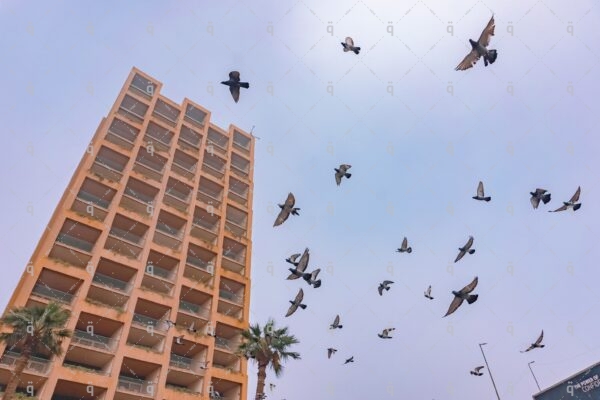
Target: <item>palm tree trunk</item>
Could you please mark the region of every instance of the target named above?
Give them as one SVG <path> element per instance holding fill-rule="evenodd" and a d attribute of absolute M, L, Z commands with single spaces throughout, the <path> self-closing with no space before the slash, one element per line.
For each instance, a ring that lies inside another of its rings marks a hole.
<path fill-rule="evenodd" d="M 31 350 L 26 346 L 23 350 L 20 356 L 17 360 L 15 364 L 15 368 L 7 385 L 6 390 L 3 397 L 3 400 L 12 400 L 16 392 L 18 386 L 21 381 L 21 375 L 28 363 L 30 359 L 31 355 Z"/>
<path fill-rule="evenodd" d="M 266 369 L 268 364 L 259 364 L 258 369 L 258 376 L 256 393 L 255 400 L 261 399 L 260 394 L 261 396 L 264 392 L 265 383 L 266 379 Z"/>

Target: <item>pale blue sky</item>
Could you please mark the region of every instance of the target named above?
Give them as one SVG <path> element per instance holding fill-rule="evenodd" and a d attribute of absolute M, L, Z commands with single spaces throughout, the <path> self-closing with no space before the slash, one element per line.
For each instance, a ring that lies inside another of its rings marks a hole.
<path fill-rule="evenodd" d="M 257 134 L 255 176 L 251 309 L 252 322 L 264 322 L 271 315 L 297 335 L 302 361 L 291 362 L 274 390 L 268 399 L 487 399 L 495 396 L 487 372 L 480 378 L 469 375 L 469 369 L 484 363 L 477 343 L 488 342 L 486 353 L 502 399 L 527 399 L 537 390 L 526 364 L 530 361 L 543 388 L 599 360 L 597 311 L 600 306 L 598 260 L 598 149 L 600 14 L 597 1 L 444 1 L 204 1 L 0 2 L 0 76 L 4 77 L 0 105 L 4 142 L 0 179 L 3 187 L 0 242 L 4 263 L 0 302 L 4 307 L 102 117 L 107 113 L 133 65 L 164 83 L 162 94 L 179 103 L 186 96 L 212 111 L 212 122 L 226 128 L 230 122 Z M 484 69 L 481 60 L 470 72 L 453 71 L 469 49 L 468 38 L 477 39 L 493 12 L 496 16 L 496 35 L 490 44 L 499 53 L 496 63 Z M 287 280 L 285 257 L 310 247 L 312 268 L 322 267 L 323 286 L 318 289 Z M 442 320 L 455 291 L 477 276 L 479 300 Z M 272 207 L 291 190 L 302 213 L 274 230 Z M 235 105 L 225 87 L 217 84 L 236 68 L 251 86 Z M 527 193 L 539 186 L 552 192 L 552 202 L 533 211 Z M 582 207 L 578 212 L 547 213 L 569 199 L 580 184 Z M 283 318 L 299 287 L 304 287 L 307 309 Z M 341 163 L 351 163 L 353 177 L 336 188 L 332 169 Z M 451 264 L 469 235 L 474 235 L 476 254 Z M 340 41 L 351 35 L 362 50 L 359 56 L 342 52 Z M 519 354 L 543 329 L 547 348 Z M 484 204 L 471 199 L 481 179 L 493 201 Z M 386 278 L 396 282 L 382 298 L 376 293 L 376 285 Z M 382 341 L 375 335 L 389 325 L 396 328 L 394 340 Z M 393 252 L 407 235 L 414 252 L 408 255 Z M 339 312 L 344 328 L 333 333 L 327 328 Z M 426 301 L 422 292 L 431 284 L 435 301 Z M 249 393 L 254 394 L 256 370 L 251 366 Z M 340 350 L 330 361 L 326 358 L 327 346 Z M 341 366 L 353 354 L 356 363 Z"/>

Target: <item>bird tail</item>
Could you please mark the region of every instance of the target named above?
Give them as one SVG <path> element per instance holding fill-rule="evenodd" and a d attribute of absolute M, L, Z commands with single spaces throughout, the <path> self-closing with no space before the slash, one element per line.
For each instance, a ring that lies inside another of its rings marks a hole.
<path fill-rule="evenodd" d="M 378 337 L 383 338 L 384 338 L 383 335 L 379 334 L 378 333 Z"/>
<path fill-rule="evenodd" d="M 298 306 L 302 308 L 302 309 L 306 309 L 307 307 L 307 305 L 301 304 Z"/>
<path fill-rule="evenodd" d="M 346 173 L 345 176 L 347 178 L 351 178 L 352 174 L 350 173 Z"/>
<path fill-rule="evenodd" d="M 390 287 L 388 287 L 384 288 L 388 291 L 390 290 Z"/>
<path fill-rule="evenodd" d="M 469 249 L 469 254 L 474 254 L 475 253 L 475 249 L 471 249 L 470 251 Z"/>
<path fill-rule="evenodd" d="M 354 53 L 358 55 L 361 49 L 360 47 L 355 47 L 353 51 L 354 51 Z"/>
<path fill-rule="evenodd" d="M 408 254 L 412 253 L 412 248 L 410 247 L 407 248 L 407 253 L 410 253 Z"/>
<path fill-rule="evenodd" d="M 311 274 L 307 273 L 306 273 L 302 275 L 302 277 L 305 281 L 309 282 L 311 277 Z"/>
<path fill-rule="evenodd" d="M 539 344 L 540 348 L 544 348 L 546 346 L 544 345 L 540 345 Z"/>
<path fill-rule="evenodd" d="M 497 57 L 497 50 L 489 50 L 488 55 L 488 60 L 490 64 L 492 64 L 496 61 Z"/>
<path fill-rule="evenodd" d="M 542 197 L 542 202 L 543 200 L 544 204 L 547 204 L 549 201 L 550 203 L 551 198 L 551 194 L 547 194 Z"/>
<path fill-rule="evenodd" d="M 576 211 L 581 208 L 581 203 L 577 204 L 575 204 L 573 208 L 574 211 Z"/>
<path fill-rule="evenodd" d="M 467 299 L 468 304 L 472 304 L 473 303 L 478 299 L 478 295 L 470 295 Z"/>
<path fill-rule="evenodd" d="M 483 199 L 487 202 L 489 202 L 491 199 L 491 197 L 486 197 Z"/>
<path fill-rule="evenodd" d="M 247 82 L 241 82 L 239 83 L 240 87 L 247 88 L 249 88 L 249 83 Z"/>
<path fill-rule="evenodd" d="M 313 285 L 314 288 L 319 288 L 321 285 L 321 280 L 317 280 L 319 281 L 315 281 Z"/>
<path fill-rule="evenodd" d="M 338 328 L 341 329 L 343 328 L 343 325 L 338 325 Z"/>

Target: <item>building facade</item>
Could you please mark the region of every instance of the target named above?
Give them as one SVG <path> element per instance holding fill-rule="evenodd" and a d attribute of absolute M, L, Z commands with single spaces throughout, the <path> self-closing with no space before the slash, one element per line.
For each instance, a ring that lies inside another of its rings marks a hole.
<path fill-rule="evenodd" d="M 573 375 L 533 396 L 533 400 L 596 400 L 600 399 L 600 362 Z"/>
<path fill-rule="evenodd" d="M 179 105 L 160 95 L 162 84 L 134 67 L 109 113 L 102 121 L 61 199 L 6 309 L 60 302 L 72 312 L 67 327 L 75 333 L 63 343 L 63 355 L 56 358 L 42 352 L 31 359 L 21 378 L 18 390 L 41 399 L 64 400 L 203 399 L 245 400 L 247 391 L 247 361 L 234 355 L 249 318 L 254 138 L 233 125 L 226 131 L 211 124 L 209 111 L 187 99 Z M 0 345 L 0 388 L 5 388 L 20 352 L 17 346 Z"/>

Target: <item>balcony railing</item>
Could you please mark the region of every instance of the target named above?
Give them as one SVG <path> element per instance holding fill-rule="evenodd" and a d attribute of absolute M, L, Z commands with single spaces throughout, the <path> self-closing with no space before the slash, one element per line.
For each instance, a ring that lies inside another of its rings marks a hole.
<path fill-rule="evenodd" d="M 72 294 L 55 289 L 53 289 L 43 284 L 36 283 L 34 287 L 32 293 L 40 297 L 45 298 L 51 300 L 55 300 L 62 303 L 69 304 L 73 301 L 74 295 Z"/>
<path fill-rule="evenodd" d="M 132 320 L 132 322 L 138 325 L 146 327 L 148 326 L 152 326 L 157 330 L 164 330 L 159 320 L 143 315 L 135 313 L 134 314 Z"/>
<path fill-rule="evenodd" d="M 208 266 L 212 264 L 199 258 L 194 256 L 188 255 L 187 260 L 187 264 L 191 265 L 191 266 L 210 272 L 210 267 Z"/>
<path fill-rule="evenodd" d="M 182 192 L 172 189 L 166 189 L 168 190 L 164 193 L 166 194 L 176 198 L 186 203 L 188 203 L 190 195 L 190 193 L 186 194 Z"/>
<path fill-rule="evenodd" d="M 92 194 L 82 190 L 77 194 L 77 198 L 87 202 L 95 204 L 95 205 L 104 209 L 107 209 L 110 203 L 110 202 Z"/>
<path fill-rule="evenodd" d="M 161 232 L 179 239 L 181 239 L 183 229 L 178 230 L 162 222 L 157 222 L 157 224 L 156 229 Z"/>
<path fill-rule="evenodd" d="M 149 264 L 146 268 L 145 272 L 149 275 L 154 276 L 155 276 L 168 280 L 172 280 L 172 276 L 174 275 L 174 271 L 165 269 L 151 264 Z"/>
<path fill-rule="evenodd" d="M 233 302 L 237 304 L 242 304 L 243 302 L 243 296 L 241 296 L 237 294 L 227 290 L 221 289 L 219 292 L 219 297 L 232 302 Z"/>
<path fill-rule="evenodd" d="M 244 264 L 245 262 L 245 255 L 241 252 L 236 254 L 231 251 L 224 251 L 223 253 L 223 257 L 238 263 L 240 264 Z"/>
<path fill-rule="evenodd" d="M 88 253 L 92 251 L 94 244 L 65 233 L 60 233 L 55 241 L 80 250 Z"/>
<path fill-rule="evenodd" d="M 117 390 L 122 389 L 127 391 L 141 394 L 146 395 L 149 397 L 153 397 L 156 390 L 154 383 L 145 381 L 141 379 L 137 379 L 121 376 L 119 376 L 118 382 L 118 386 Z"/>
<path fill-rule="evenodd" d="M 71 343 L 85 346 L 107 351 L 111 351 L 115 350 L 117 342 L 115 339 L 95 334 L 91 334 L 85 331 L 79 330 L 74 330 L 72 339 Z"/>
<path fill-rule="evenodd" d="M 192 303 L 182 300 L 181 299 L 179 305 L 180 311 L 184 311 L 190 313 L 203 317 L 207 318 L 209 314 L 209 310 L 208 309 Z"/>
<path fill-rule="evenodd" d="M 93 278 L 93 282 L 106 287 L 126 293 L 129 292 L 130 286 L 128 282 L 122 281 L 97 272 L 96 273 Z"/>
<path fill-rule="evenodd" d="M 197 217 L 199 218 L 194 218 L 193 223 L 193 224 L 211 232 L 215 233 L 217 230 L 219 225 L 218 222 L 212 222 L 212 223 L 202 218 Z"/>
<path fill-rule="evenodd" d="M 29 371 L 33 371 L 39 374 L 45 374 L 49 371 L 50 362 L 49 360 L 37 357 L 30 357 L 25 369 Z M 7 352 L 0 358 L 0 364 L 6 365 L 10 367 L 15 367 L 21 354 L 14 352 Z"/>
<path fill-rule="evenodd" d="M 215 202 L 220 203 L 221 199 L 221 192 L 210 191 L 210 190 L 203 188 L 199 188 L 198 191 L 199 194 L 207 197 L 212 200 L 217 201 Z"/>
<path fill-rule="evenodd" d="M 229 339 L 224 338 L 220 337 L 216 337 L 215 340 L 215 346 L 218 348 L 230 350 L 232 349 L 232 341 Z"/>
<path fill-rule="evenodd" d="M 149 203 L 153 202 L 154 198 L 155 197 L 151 196 L 144 194 L 145 193 L 135 191 L 129 187 L 125 187 L 124 194 L 128 196 L 132 197 L 137 200 L 145 203 Z"/>
<path fill-rule="evenodd" d="M 142 245 L 143 238 L 128 231 L 120 228 L 114 227 L 113 226 L 110 230 L 110 235 L 123 240 L 127 241 L 131 243 L 139 246 Z"/>

